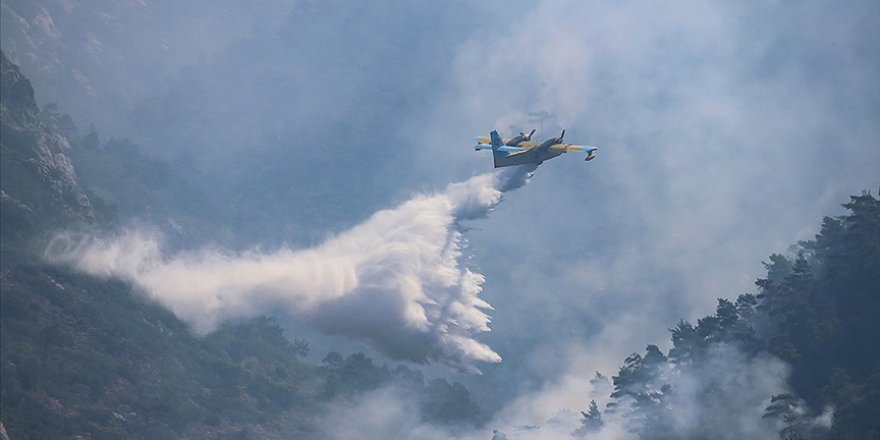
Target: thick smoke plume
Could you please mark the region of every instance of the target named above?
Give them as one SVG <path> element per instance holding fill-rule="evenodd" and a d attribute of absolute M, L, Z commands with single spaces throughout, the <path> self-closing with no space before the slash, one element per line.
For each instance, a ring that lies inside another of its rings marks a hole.
<path fill-rule="evenodd" d="M 224 320 L 249 317 L 278 310 L 309 319 L 325 331 L 361 338 L 390 356 L 417 362 L 435 361 L 473 372 L 477 362 L 500 362 L 502 357 L 474 337 L 489 330 L 491 305 L 479 298 L 485 278 L 461 265 L 462 249 L 466 242 L 459 221 L 483 217 L 501 201 L 503 193 L 526 184 L 535 167 L 515 167 L 473 177 L 466 181 L 450 184 L 444 191 L 430 195 L 419 195 L 394 208 L 374 213 L 368 220 L 308 250 L 284 248 L 270 253 L 257 251 L 233 253 L 212 249 L 170 255 L 163 251 L 161 237 L 140 231 L 126 231 L 109 238 L 68 234 L 56 237 L 47 248 L 46 258 L 96 276 L 117 278 L 129 281 L 201 333 L 211 332 Z"/>

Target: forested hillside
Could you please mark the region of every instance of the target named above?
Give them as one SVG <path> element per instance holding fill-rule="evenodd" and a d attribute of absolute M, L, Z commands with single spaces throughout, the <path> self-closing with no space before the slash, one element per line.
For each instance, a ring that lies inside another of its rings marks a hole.
<path fill-rule="evenodd" d="M 766 277 L 757 280 L 758 293 L 741 295 L 734 301 L 719 298 L 716 313 L 691 323 L 682 320 L 672 330 L 672 348 L 665 354 L 652 344 L 644 355 L 630 355 L 613 380 L 614 389 L 604 415 L 623 414 L 628 427 L 644 439 L 703 438 L 737 438 L 752 409 L 764 410 L 752 431 L 756 438 L 763 432 L 779 432 L 782 439 L 880 439 L 880 306 L 880 200 L 866 192 L 843 205 L 848 211 L 845 216 L 825 218 L 816 239 L 799 243 L 790 258 L 777 254 L 770 256 Z M 577 434 L 588 435 L 601 429 L 603 415 L 594 403 L 584 412 L 583 427 Z M 779 388 L 781 380 L 787 379 L 789 392 L 769 395 L 765 391 Z"/>
<path fill-rule="evenodd" d="M 56 106 L 38 109 L 30 82 L 2 55 L 0 178 L 0 422 L 12 439 L 74 438 L 97 439 L 138 438 L 332 438 L 326 417 L 335 409 L 379 390 L 393 390 L 395 398 L 412 408 L 422 424 L 442 426 L 445 433 L 479 436 L 468 429 L 482 426 L 493 415 L 480 411 L 465 386 L 442 379 L 426 379 L 418 369 L 380 364 L 361 353 L 328 353 L 319 365 L 305 360 L 305 353 L 330 351 L 284 333 L 272 317 L 231 323 L 206 336 L 195 335 L 187 325 L 124 282 L 94 278 L 42 261 L 45 244 L 58 230 L 113 229 L 134 218 L 163 229 L 178 244 L 237 241 L 228 228 L 205 212 L 231 202 L 247 212 L 253 188 L 239 191 L 234 201 L 212 199 L 209 186 L 180 171 L 184 166 L 149 157 L 126 139 L 101 140 L 95 127 L 83 132 Z M 650 344 L 644 354 L 632 354 L 612 379 L 598 374 L 593 380 L 594 389 L 610 388 L 602 400 L 590 402 L 573 437 L 608 438 L 607 425 L 618 419 L 631 434 L 643 439 L 719 438 L 880 439 L 880 200 L 867 193 L 852 197 L 843 216 L 825 218 L 816 239 L 799 243 L 787 255 L 772 254 L 755 292 L 719 301 L 714 315 L 674 324 L 668 352 Z M 292 205 L 247 216 L 268 220 L 296 208 Z M 287 163 L 266 155 L 248 159 L 281 168 Z M 270 191 L 262 197 L 273 201 L 284 197 Z M 271 181 L 278 191 L 297 190 Z M 323 168 L 309 165 L 310 173 L 323 174 Z M 358 210 L 369 212 L 365 199 Z M 345 203 L 329 203 L 342 211 Z M 524 433 L 539 429 L 523 425 Z"/>
<path fill-rule="evenodd" d="M 163 163 L 140 156 L 136 147 L 121 139 L 97 146 L 94 131 L 82 137 L 61 112 L 37 109 L 31 83 L 2 54 L 2 157 L 2 214 L 0 274 L 0 421 L 11 439 L 84 438 L 88 439 L 223 438 L 324 438 L 322 415 L 330 405 L 387 386 L 410 396 L 425 423 L 454 423 L 470 427 L 483 419 L 464 386 L 441 379 L 430 381 L 408 368 L 378 365 L 362 354 L 329 354 L 320 366 L 301 360 L 310 348 L 306 340 L 288 339 L 273 320 L 264 318 L 227 325 L 205 337 L 198 336 L 167 310 L 149 301 L 123 282 L 93 278 L 41 262 L 41 252 L 52 232 L 63 229 L 114 227 L 119 211 L 133 210 L 135 200 L 150 205 L 160 220 L 179 207 L 174 198 L 159 198 L 162 188 L 171 192 L 188 183 Z M 88 189 L 88 180 L 110 187 L 131 199 L 106 201 Z M 87 179 L 78 178 L 76 163 L 87 164 Z"/>
<path fill-rule="evenodd" d="M 71 146 L 65 137 L 44 127 L 40 120 L 32 86 L 19 70 L 0 51 L 0 80 L 3 84 L 0 92 L 0 151 L 2 158 L 0 165 L 0 219 L 3 223 L 3 242 L 0 249 L 7 259 L 7 251 L 18 249 L 26 244 L 26 238 L 34 235 L 40 230 L 67 224 L 93 221 L 95 216 L 91 202 L 77 179 L 76 173 L 67 154 Z"/>

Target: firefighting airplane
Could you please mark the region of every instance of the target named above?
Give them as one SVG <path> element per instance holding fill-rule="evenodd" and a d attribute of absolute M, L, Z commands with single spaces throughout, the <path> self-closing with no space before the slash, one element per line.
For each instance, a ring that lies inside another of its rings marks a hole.
<path fill-rule="evenodd" d="M 585 162 L 596 158 L 597 147 L 568 144 L 563 143 L 564 128 L 560 136 L 549 139 L 539 144 L 530 141 L 535 129 L 528 133 L 522 132 L 516 137 L 509 139 L 502 139 L 498 132 L 493 130 L 488 137 L 477 138 L 476 151 L 490 149 L 493 153 L 494 164 L 495 168 L 526 164 L 535 164 L 539 165 L 546 160 L 556 157 L 564 153 L 575 152 L 586 152 Z"/>

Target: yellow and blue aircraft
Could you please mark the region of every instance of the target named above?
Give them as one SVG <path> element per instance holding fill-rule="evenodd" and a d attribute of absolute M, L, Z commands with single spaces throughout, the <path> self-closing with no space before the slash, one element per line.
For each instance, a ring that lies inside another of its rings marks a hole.
<path fill-rule="evenodd" d="M 564 153 L 575 152 L 586 152 L 585 162 L 596 158 L 597 147 L 568 144 L 563 143 L 564 128 L 560 136 L 549 139 L 539 144 L 530 141 L 535 129 L 528 133 L 522 132 L 516 137 L 509 139 L 503 139 L 494 129 L 489 136 L 477 138 L 476 151 L 492 149 L 495 168 L 526 164 L 541 164 L 546 160 L 556 157 Z"/>

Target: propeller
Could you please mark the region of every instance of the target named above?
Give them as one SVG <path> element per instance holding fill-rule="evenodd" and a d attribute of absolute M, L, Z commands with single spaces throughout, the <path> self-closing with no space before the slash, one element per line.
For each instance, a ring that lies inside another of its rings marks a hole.
<path fill-rule="evenodd" d="M 536 129 L 532 129 L 529 133 L 524 132 L 520 132 L 520 135 L 521 141 L 530 141 L 533 134 L 535 133 Z"/>

